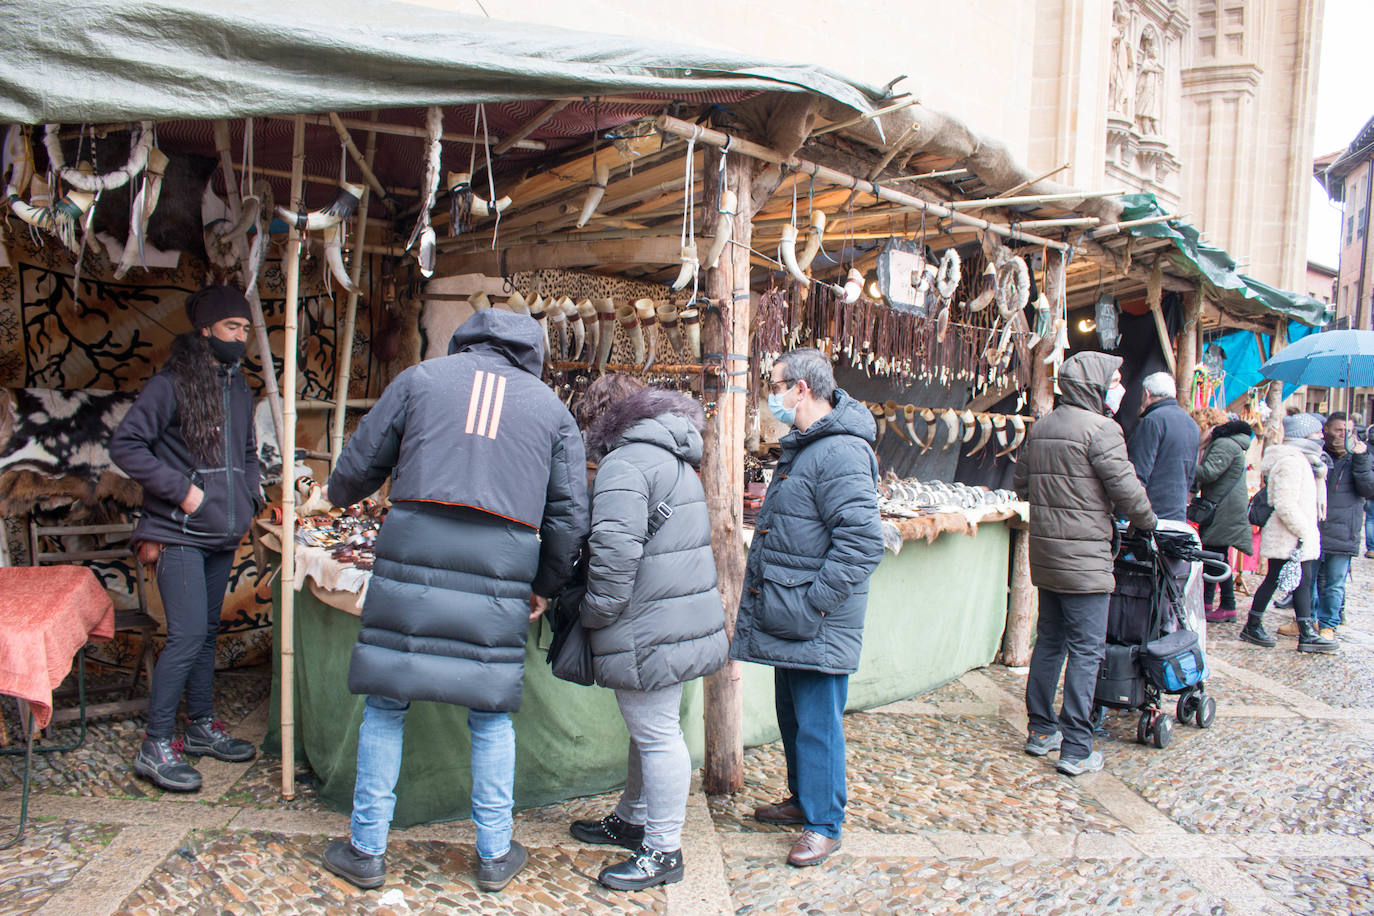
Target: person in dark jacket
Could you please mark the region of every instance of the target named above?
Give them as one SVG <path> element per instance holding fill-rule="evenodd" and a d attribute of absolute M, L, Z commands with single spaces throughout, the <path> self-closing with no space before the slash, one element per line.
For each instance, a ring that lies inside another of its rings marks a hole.
<path fill-rule="evenodd" d="M 1332 464 L 1326 480 L 1327 502 L 1326 514 L 1320 525 L 1321 552 L 1316 575 L 1317 600 L 1314 606 L 1320 635 L 1326 639 L 1335 639 L 1337 627 L 1345 622 L 1343 615 L 1346 585 L 1352 558 L 1360 552 L 1364 523 L 1365 501 L 1374 496 L 1374 467 L 1368 447 L 1355 433 L 1344 412 L 1333 412 L 1323 426 L 1324 449 Z"/>
<path fill-rule="evenodd" d="M 570 413 L 540 378 L 546 338 L 530 317 L 491 309 L 478 312 L 454 330 L 447 357 L 425 361 L 401 372 L 359 424 L 328 481 L 329 500 L 347 507 L 375 492 L 392 473 L 391 507 L 376 540 L 376 560 L 362 611 L 362 625 L 349 667 L 349 691 L 367 696 L 360 730 L 350 839 L 333 841 L 324 854 L 325 866 L 361 888 L 379 887 L 385 880 L 385 851 L 400 767 L 404 718 L 412 700 L 436 701 L 467 707 L 471 742 L 472 805 L 478 857 L 477 885 L 488 892 L 503 889 L 528 860 L 526 850 L 511 837 L 516 737 L 508 714 L 520 708 L 527 629 L 568 578 L 588 521 L 583 443 Z"/>
<path fill-rule="evenodd" d="M 612 405 L 586 432 L 588 459 L 598 463 L 593 489 L 587 586 L 581 609 L 582 622 L 589 632 L 596 683 L 613 689 L 630 735 L 626 788 L 613 812 L 598 820 L 574 821 L 570 833 L 584 842 L 618 845 L 635 850 L 634 855 L 601 871 L 597 880 L 612 889 L 637 890 L 682 880 L 684 872 L 681 840 L 691 776 L 691 759 L 678 719 L 684 682 L 718 671 L 726 660 L 729 648 L 710 539 L 711 526 L 703 488 L 694 468 L 701 462 L 704 413 L 698 402 L 676 393 L 647 387 Z M 604 375 L 593 387 L 615 378 Z"/>
<path fill-rule="evenodd" d="M 1246 456 L 1253 438 L 1253 428 L 1243 420 L 1228 420 L 1208 430 L 1203 455 L 1195 470 L 1194 478 L 1202 496 L 1216 505 L 1214 517 L 1199 533 L 1205 550 L 1227 556 L 1232 546 L 1248 556 L 1254 552 L 1253 530 L 1248 520 L 1248 495 L 1245 482 Z M 1233 620 L 1237 617 L 1233 579 L 1229 578 L 1221 583 L 1220 607 L 1213 605 L 1218 584 L 1208 580 L 1204 587 L 1205 618 L 1209 621 L 1216 622 Z"/>
<path fill-rule="evenodd" d="M 781 440 L 781 456 L 761 508 L 748 555 L 731 657 L 773 667 L 776 711 L 787 763 L 787 799 L 755 809 L 754 816 L 764 823 L 804 826 L 786 861 L 793 866 L 817 865 L 838 848 L 847 795 L 843 721 L 849 676 L 858 668 L 870 577 L 882 558 L 883 546 L 876 491 L 878 468 L 872 447 L 877 429 L 869 409 L 835 386 L 830 361 L 816 349 L 804 348 L 782 354 L 771 369 L 769 408 L 778 421 L 796 427 Z"/>
<path fill-rule="evenodd" d="M 201 787 L 201 774 L 185 761 L 182 751 L 233 762 L 250 760 L 257 751 L 250 742 L 229 736 L 213 715 L 213 675 L 222 604 L 236 549 L 263 502 L 253 424 L 253 397 L 240 369 L 250 318 L 249 303 L 237 289 L 210 285 L 189 296 L 185 308 L 194 330 L 174 338 L 167 364 L 150 379 L 112 436 L 109 449 L 113 461 L 143 488 L 143 514 L 131 539 L 144 562 L 154 562 L 168 633 L 150 684 L 146 731 L 132 768 L 165 791 L 195 791 Z M 184 742 L 173 740 L 176 713 L 184 694 L 189 719 Z"/>
<path fill-rule="evenodd" d="M 1128 442 L 1128 454 L 1137 476 L 1146 489 L 1154 512 L 1160 518 L 1185 521 L 1189 495 L 1193 490 L 1193 479 L 1201 432 L 1197 424 L 1177 402 L 1175 381 L 1168 372 L 1156 372 L 1144 378 L 1141 416 Z"/>
<path fill-rule="evenodd" d="M 1059 748 L 1058 771 L 1073 776 L 1102 769 L 1102 753 L 1093 749 L 1091 716 L 1098 672 L 1104 654 L 1110 593 L 1115 589 L 1112 550 L 1114 511 L 1125 515 L 1138 530 L 1154 530 L 1157 520 L 1145 490 L 1132 471 L 1119 425 L 1105 414 L 1121 404 L 1120 357 L 1085 351 L 1065 360 L 1058 375 L 1059 405 L 1033 425 L 1014 471 L 1014 489 L 1030 506 L 1029 547 L 1032 583 L 1038 587 L 1038 624 L 1026 692 L 1029 729 L 1025 752 L 1041 757 Z M 1064 702 L 1056 719 L 1052 709 L 1061 669 L 1064 673 Z"/>

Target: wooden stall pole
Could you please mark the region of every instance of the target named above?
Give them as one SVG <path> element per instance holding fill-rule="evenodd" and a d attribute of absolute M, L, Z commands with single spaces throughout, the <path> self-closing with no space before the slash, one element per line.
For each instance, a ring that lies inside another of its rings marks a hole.
<path fill-rule="evenodd" d="M 255 287 L 248 296 L 255 341 L 262 370 L 262 378 L 279 443 L 284 441 L 284 423 L 282 401 L 277 382 L 275 366 L 270 347 L 261 300 Z M 241 206 L 231 153 L 228 121 L 222 119 L 214 122 L 213 128 L 214 138 L 220 160 L 222 178 L 224 182 L 231 223 L 237 222 Z M 235 240 L 235 255 L 239 261 L 241 281 L 246 284 L 250 273 L 248 240 L 245 236 Z"/>
<path fill-rule="evenodd" d="M 368 207 L 371 195 L 369 187 L 365 187 L 360 200 L 350 277 L 354 290 L 347 296 L 344 326 L 336 348 L 336 401 L 333 414 L 330 444 L 330 469 L 334 469 L 342 449 L 352 366 L 353 342 L 356 331 L 356 316 L 362 265 L 365 258 L 364 245 L 368 223 Z M 375 159 L 377 133 L 369 132 L 366 141 L 365 164 L 369 172 Z M 379 113 L 375 109 L 370 115 L 375 122 Z"/>
<path fill-rule="evenodd" d="M 1001 655 L 1003 664 L 1009 667 L 1024 667 L 1030 663 L 1030 643 L 1038 607 L 1038 594 L 1031 581 L 1029 553 L 1029 529 L 1018 525 L 1012 529 L 1010 588 L 1007 617 Z M 1053 380 L 1045 360 L 1052 350 L 1052 338 L 1046 337 L 1040 341 L 1030 354 L 1031 372 L 1029 399 L 1033 417 L 1041 417 L 1053 408 Z M 1064 254 L 1050 249 L 1047 253 L 1045 273 L 1046 296 L 1052 304 L 1064 295 Z"/>
<path fill-rule="evenodd" d="M 1177 377 L 1177 368 L 1173 343 L 1168 332 L 1162 311 L 1162 257 L 1156 257 L 1147 282 L 1147 304 L 1153 318 L 1161 350 L 1164 356 L 1169 372 Z"/>
<path fill-rule="evenodd" d="M 701 474 L 711 520 L 711 541 L 717 569 L 718 587 L 724 605 L 727 633 L 733 638 L 744 573 L 743 525 L 745 401 L 744 389 L 747 376 L 721 376 L 715 415 L 708 424 Z M 743 786 L 743 712 L 742 669 L 740 663 L 731 659 L 717 672 L 705 678 L 704 693 L 705 764 L 702 788 L 711 795 L 736 792 Z M 727 373 L 748 368 L 750 307 L 750 263 L 746 249 L 732 244 L 722 256 L 717 268 L 706 272 L 706 295 L 722 308 L 721 321 L 703 322 L 703 352 L 724 354 Z M 753 212 L 750 203 L 755 161 L 745 156 L 728 154 L 724 176 L 725 185 L 736 192 L 739 201 L 731 238 L 745 247 L 751 244 Z M 721 193 L 719 155 L 713 151 L 705 158 L 706 213 L 715 213 Z M 746 355 L 746 360 L 733 359 L 734 355 Z"/>
<path fill-rule="evenodd" d="M 294 472 L 295 462 L 297 357 L 297 318 L 301 240 L 301 232 L 293 230 L 289 233 L 285 256 L 284 353 L 283 361 L 284 417 L 285 432 L 280 444 L 282 456 L 282 521 L 280 595 L 280 732 L 282 763 L 282 798 L 290 801 L 295 795 L 294 724 L 294 601 L 295 565 L 294 534 L 296 511 Z M 295 115 L 290 198 L 291 212 L 299 212 L 302 207 L 305 124 L 304 115 Z"/>
<path fill-rule="evenodd" d="M 1267 403 L 1270 409 L 1270 415 L 1266 425 L 1265 434 L 1266 445 L 1278 443 L 1281 439 L 1282 421 L 1284 417 L 1282 382 L 1278 380 L 1272 380 L 1267 395 Z M 1272 336 L 1270 352 L 1267 357 L 1271 359 L 1285 348 L 1288 342 L 1288 323 L 1286 319 L 1277 319 L 1275 330 Z"/>
<path fill-rule="evenodd" d="M 1191 410 L 1193 406 L 1192 392 L 1194 374 L 1198 361 L 1200 315 L 1202 298 L 1200 286 L 1196 292 L 1184 294 L 1184 321 L 1176 341 L 1176 396 L 1179 403 L 1187 410 Z"/>

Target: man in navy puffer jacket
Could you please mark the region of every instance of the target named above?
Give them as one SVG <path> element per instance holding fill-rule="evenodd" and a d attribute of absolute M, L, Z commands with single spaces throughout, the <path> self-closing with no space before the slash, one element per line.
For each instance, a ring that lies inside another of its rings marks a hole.
<path fill-rule="evenodd" d="M 839 847 L 846 796 L 843 719 L 849 677 L 858 667 L 870 576 L 882 558 L 883 544 L 876 489 L 878 468 L 872 449 L 876 428 L 870 411 L 836 386 L 828 358 L 809 347 L 784 354 L 773 365 L 769 405 L 776 418 L 796 428 L 781 440 L 782 454 L 759 514 L 748 558 L 732 652 L 734 659 L 769 665 L 775 668 L 775 702 L 788 770 L 788 799 L 756 809 L 755 818 L 767 823 L 800 825 L 805 828 L 787 858 L 792 866 L 818 865 Z"/>

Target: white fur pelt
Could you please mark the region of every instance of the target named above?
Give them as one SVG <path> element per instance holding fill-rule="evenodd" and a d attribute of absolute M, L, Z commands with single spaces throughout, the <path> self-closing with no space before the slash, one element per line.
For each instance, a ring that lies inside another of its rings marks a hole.
<path fill-rule="evenodd" d="M 1260 552 L 1264 558 L 1286 560 L 1301 540 L 1301 560 L 1317 560 L 1320 555 L 1319 523 L 1325 512 L 1325 483 L 1326 469 L 1319 456 L 1314 464 L 1307 453 L 1310 449 L 1285 444 L 1271 446 L 1265 450 L 1261 468 L 1268 488 L 1268 498 L 1275 511 L 1262 530 Z"/>

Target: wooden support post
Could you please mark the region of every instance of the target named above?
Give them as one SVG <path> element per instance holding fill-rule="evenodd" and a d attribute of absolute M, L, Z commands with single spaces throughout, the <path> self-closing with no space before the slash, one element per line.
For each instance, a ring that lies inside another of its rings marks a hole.
<path fill-rule="evenodd" d="M 369 189 L 365 187 L 359 206 L 350 278 L 355 290 L 348 294 L 343 329 L 336 347 L 336 402 L 333 415 L 330 445 L 330 469 L 336 465 L 342 448 L 352 366 L 353 342 L 356 330 L 356 315 L 362 264 L 366 257 L 364 247 L 368 222 Z M 377 133 L 369 131 L 366 141 L 365 163 L 369 170 L 375 158 Z M 375 120 L 379 112 L 374 110 L 371 117 Z"/>
<path fill-rule="evenodd" d="M 1162 312 L 1162 258 L 1157 256 L 1147 282 L 1147 303 L 1154 321 L 1161 350 L 1164 356 L 1169 372 L 1177 377 L 1177 369 L 1173 343 L 1169 336 Z"/>
<path fill-rule="evenodd" d="M 294 476 L 295 458 L 297 357 L 297 318 L 301 241 L 301 232 L 292 230 L 289 234 L 284 258 L 285 280 L 285 297 L 283 387 L 285 391 L 284 418 L 285 434 L 280 443 L 282 458 L 282 503 L 283 517 L 281 543 L 280 674 L 281 696 L 280 716 L 282 768 L 282 798 L 289 801 L 295 796 L 294 657 L 294 610 L 296 501 Z M 290 198 L 291 212 L 299 212 L 302 202 L 305 126 L 303 115 L 295 115 Z"/>
<path fill-rule="evenodd" d="M 721 376 L 715 414 L 708 424 L 701 474 L 711 520 L 711 541 L 717 569 L 718 587 L 724 605 L 727 633 L 733 637 L 745 566 L 743 529 L 745 394 L 726 390 L 726 386 L 744 389 L 746 376 Z M 719 671 L 704 679 L 705 757 L 703 788 L 709 794 L 733 793 L 743 786 L 743 704 L 741 664 L 731 660 Z M 724 354 L 727 372 L 748 368 L 747 361 L 731 360 L 731 354 L 749 354 L 750 290 L 750 264 L 746 249 L 729 245 L 716 268 L 706 273 L 706 294 L 721 308 L 723 320 L 704 322 L 703 352 Z M 755 162 L 746 156 L 728 155 L 725 173 L 726 186 L 735 191 L 740 202 L 734 222 L 732 238 L 748 247 L 752 239 L 751 209 L 749 205 Z M 720 196 L 718 154 L 713 151 L 705 167 L 706 211 L 715 214 Z"/>
<path fill-rule="evenodd" d="M 1176 341 L 1176 375 L 1177 401 L 1188 411 L 1193 408 L 1192 391 L 1194 373 L 1198 363 L 1199 353 L 1199 333 L 1202 296 L 1200 286 L 1197 291 L 1184 294 L 1184 320 Z"/>
<path fill-rule="evenodd" d="M 1272 380 L 1267 395 L 1267 403 L 1270 409 L 1270 415 L 1266 425 L 1265 438 L 1267 444 L 1275 444 L 1281 440 L 1282 421 L 1284 417 L 1282 382 L 1278 380 Z M 1269 358 L 1273 358 L 1286 347 L 1288 340 L 1286 319 L 1277 319 L 1275 331 L 1272 337 Z"/>
<path fill-rule="evenodd" d="M 337 114 L 330 112 L 328 116 L 348 154 L 358 167 L 366 182 L 365 187 L 370 187 L 384 203 L 389 196 L 372 169 L 372 156 L 366 156 L 358 150 L 346 128 Z M 375 150 L 375 140 L 369 139 L 369 147 Z M 369 138 L 375 138 L 375 132 L 368 132 Z M 375 122 L 377 113 L 374 109 L 373 119 Z M 365 207 L 365 197 L 360 206 Z"/>
<path fill-rule="evenodd" d="M 1010 588 L 1006 626 L 1004 632 L 1001 656 L 1003 664 L 1012 667 L 1022 667 L 1029 664 L 1031 650 L 1030 641 L 1034 629 L 1038 605 L 1038 595 L 1031 581 L 1029 554 L 1029 530 L 1017 527 L 1012 531 Z M 1031 375 L 1029 394 L 1033 416 L 1039 418 L 1053 409 L 1053 380 L 1045 360 L 1052 350 L 1052 339 L 1047 337 L 1039 342 L 1030 355 Z M 1064 254 L 1052 250 L 1047 252 L 1045 275 L 1046 296 L 1051 303 L 1056 303 L 1065 296 Z"/>

